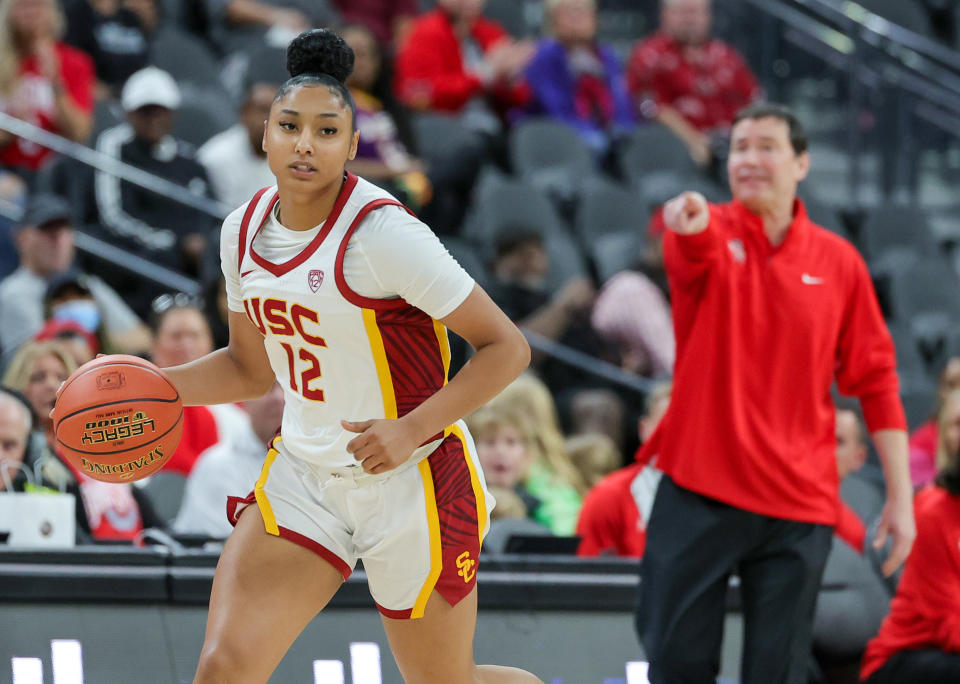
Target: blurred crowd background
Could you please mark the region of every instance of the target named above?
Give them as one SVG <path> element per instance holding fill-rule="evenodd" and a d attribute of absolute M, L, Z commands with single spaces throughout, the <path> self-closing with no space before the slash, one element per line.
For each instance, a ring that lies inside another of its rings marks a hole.
<path fill-rule="evenodd" d="M 2 363 L 0 491 L 66 490 L 77 494 L 78 540 L 84 543 L 132 543 L 153 527 L 199 542 L 228 535 L 223 498 L 250 491 L 283 410 L 280 389 L 242 405 L 187 408 L 183 441 L 163 473 L 133 485 L 105 485 L 86 478 L 57 457 L 48 416 L 58 386 L 75 368 L 100 353 L 133 353 L 165 366 L 187 362 L 227 343 L 226 310 L 218 242 L 220 219 L 273 180 L 260 146 L 264 121 L 284 73 L 284 46 L 303 29 L 323 26 L 338 30 L 356 52 L 355 70 L 347 83 L 356 101 L 361 149 L 348 169 L 392 191 L 438 233 L 452 254 L 527 333 L 535 349 L 531 370 L 469 420 L 488 482 L 498 501 L 487 551 L 523 550 L 525 542 L 547 550 L 639 557 L 658 473 L 632 457 L 668 405 L 675 348 L 660 244 L 663 201 L 683 190 L 699 190 L 712 201 L 728 200 L 725 164 L 728 130 L 737 110 L 760 99 L 790 104 L 808 130 L 813 171 L 800 189 L 812 219 L 855 243 L 867 260 L 897 348 L 903 400 L 911 427 L 911 471 L 918 489 L 934 479 L 939 453 L 957 454 L 960 438 L 960 285 L 955 248 L 960 231 L 955 184 L 960 173 L 960 4 L 954 0 L 394 0 L 0 0 L 0 351 Z M 849 547 L 835 572 L 862 573 L 872 560 L 863 540 L 883 504 L 882 476 L 854 406 L 838 408 L 838 465 L 848 517 L 838 534 Z M 876 575 L 882 616 L 892 587 Z M 454 370 L 470 352 L 456 342 Z"/>

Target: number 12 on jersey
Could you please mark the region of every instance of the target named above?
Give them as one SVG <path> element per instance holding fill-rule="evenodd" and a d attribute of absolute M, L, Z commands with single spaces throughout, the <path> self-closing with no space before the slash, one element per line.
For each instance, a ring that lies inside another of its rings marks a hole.
<path fill-rule="evenodd" d="M 320 365 L 319 361 L 313 353 L 307 349 L 300 347 L 297 354 L 292 346 L 284 341 L 279 344 L 285 350 L 288 362 L 289 378 L 290 387 L 294 392 L 298 392 L 307 399 L 321 402 L 325 400 L 324 390 L 310 387 L 310 382 L 322 376 Z M 310 365 L 300 371 L 300 386 L 297 385 L 295 356 Z"/>

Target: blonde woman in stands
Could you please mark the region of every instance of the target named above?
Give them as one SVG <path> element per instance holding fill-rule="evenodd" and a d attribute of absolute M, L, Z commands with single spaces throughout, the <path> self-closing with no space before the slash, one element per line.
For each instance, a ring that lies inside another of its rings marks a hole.
<path fill-rule="evenodd" d="M 529 449 L 534 453 L 526 483 L 526 490 L 541 501 L 535 519 L 545 525 L 556 535 L 571 536 L 574 532 L 582 500 L 580 492 L 585 490 L 582 476 L 570 460 L 566 451 L 564 436 L 560 429 L 555 403 L 547 386 L 530 371 L 520 376 L 490 403 L 511 413 L 527 424 L 527 433 L 530 437 Z"/>

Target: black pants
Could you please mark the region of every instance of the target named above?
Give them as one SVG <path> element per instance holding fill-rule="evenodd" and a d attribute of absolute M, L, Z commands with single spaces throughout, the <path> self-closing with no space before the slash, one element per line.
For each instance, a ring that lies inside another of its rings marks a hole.
<path fill-rule="evenodd" d="M 916 651 L 903 651 L 895 654 L 878 670 L 866 680 L 866 684 L 956 684 L 960 681 L 960 653 L 949 653 L 939 650 L 918 650 Z"/>
<path fill-rule="evenodd" d="M 637 630 L 649 660 L 651 684 L 714 684 L 718 673 L 729 575 L 736 571 L 741 579 L 741 594 L 745 628 L 742 673 L 743 684 L 803 684 L 810 652 L 814 605 L 832 538 L 831 527 L 778 519 L 751 513 L 687 491 L 663 476 L 648 525 L 646 547 L 641 566 L 640 602 L 637 617 Z"/>

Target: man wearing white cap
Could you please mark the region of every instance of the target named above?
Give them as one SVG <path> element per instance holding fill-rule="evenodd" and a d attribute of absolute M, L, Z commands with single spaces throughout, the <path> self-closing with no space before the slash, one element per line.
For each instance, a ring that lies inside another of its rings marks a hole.
<path fill-rule="evenodd" d="M 207 215 L 106 173 L 97 170 L 94 181 L 94 196 L 97 220 L 111 242 L 160 264 L 184 272 L 195 274 L 208 237 L 218 223 Z M 171 181 L 199 194 L 210 196 L 208 179 L 204 168 L 196 161 L 194 147 L 171 136 L 175 115 L 181 103 L 181 93 L 171 74 L 155 67 L 146 67 L 130 76 L 123 87 L 120 100 L 127 117 L 127 122 L 106 130 L 97 137 L 96 149 L 124 162 Z M 156 293 L 145 284 L 138 287 L 134 303 L 142 309 Z"/>

